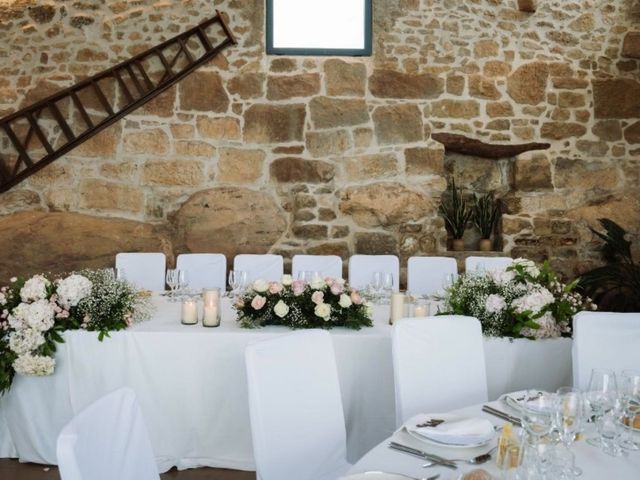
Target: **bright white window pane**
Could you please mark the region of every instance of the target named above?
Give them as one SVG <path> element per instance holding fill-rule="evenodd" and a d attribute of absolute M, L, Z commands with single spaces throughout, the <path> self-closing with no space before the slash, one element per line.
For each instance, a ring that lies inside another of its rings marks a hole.
<path fill-rule="evenodd" d="M 365 12 L 363 0 L 273 0 L 273 48 L 321 49 L 361 49 L 365 48 L 364 19 Z"/>

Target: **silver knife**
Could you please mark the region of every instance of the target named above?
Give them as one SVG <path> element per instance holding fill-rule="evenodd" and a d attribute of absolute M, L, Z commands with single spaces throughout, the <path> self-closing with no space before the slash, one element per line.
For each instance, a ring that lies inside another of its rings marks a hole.
<path fill-rule="evenodd" d="M 510 415 L 507 413 L 496 409 L 488 405 L 484 405 L 482 408 L 482 411 L 490 414 L 507 421 L 519 427 L 522 427 L 522 424 L 520 418 Z"/>
<path fill-rule="evenodd" d="M 432 454 L 423 451 L 409 446 L 397 443 L 397 442 L 392 441 L 388 444 L 390 448 L 428 460 L 436 464 L 453 469 L 457 469 L 457 465 L 455 463 L 448 460 L 442 457 Z"/>

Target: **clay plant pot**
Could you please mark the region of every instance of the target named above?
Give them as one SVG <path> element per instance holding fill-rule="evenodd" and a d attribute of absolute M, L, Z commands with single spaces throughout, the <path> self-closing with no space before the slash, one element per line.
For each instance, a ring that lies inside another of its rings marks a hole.
<path fill-rule="evenodd" d="M 452 241 L 452 245 L 453 251 L 463 251 L 465 250 L 464 241 L 463 239 L 453 239 Z"/>
<path fill-rule="evenodd" d="M 485 252 L 491 251 L 492 249 L 492 241 L 489 239 L 480 239 L 479 244 L 479 250 Z"/>

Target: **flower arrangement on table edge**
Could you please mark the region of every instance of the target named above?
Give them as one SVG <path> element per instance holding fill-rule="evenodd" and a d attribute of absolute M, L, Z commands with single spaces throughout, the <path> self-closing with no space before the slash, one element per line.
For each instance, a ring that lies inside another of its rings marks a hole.
<path fill-rule="evenodd" d="M 56 344 L 65 342 L 61 335 L 64 331 L 81 329 L 98 332 L 98 338 L 101 342 L 112 331 L 122 330 L 133 324 L 149 318 L 152 310 L 149 294 L 138 290 L 126 281 L 114 279 L 113 271 L 107 270 L 84 270 L 52 279 L 42 273 L 27 279 L 12 277 L 10 285 L 0 288 L 0 394 L 9 390 L 15 374 L 38 376 L 50 375 L 54 372 Z"/>
<path fill-rule="evenodd" d="M 291 275 L 283 275 L 281 282 L 257 280 L 242 294 L 237 297 L 234 303 L 238 321 L 243 328 L 253 328 L 269 325 L 283 325 L 295 329 L 344 327 L 355 329 L 372 326 L 372 306 L 365 302 L 358 291 L 349 287 L 344 279 L 326 278 L 316 278 L 308 283 L 300 280 L 293 281 Z"/>
<path fill-rule="evenodd" d="M 584 297 L 575 290 L 579 283 L 579 279 L 567 284 L 561 282 L 546 260 L 541 266 L 530 260 L 519 258 L 504 270 L 483 271 L 462 275 L 446 290 L 441 298 L 444 304 L 439 314 L 452 314 L 473 316 L 479 320 L 484 334 L 488 336 L 535 339 L 571 336 L 573 315 L 583 310 L 596 310 L 596 306 L 589 297 Z"/>

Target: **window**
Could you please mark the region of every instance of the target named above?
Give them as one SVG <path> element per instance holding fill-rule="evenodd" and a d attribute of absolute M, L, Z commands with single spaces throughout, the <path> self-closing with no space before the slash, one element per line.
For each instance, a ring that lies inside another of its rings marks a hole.
<path fill-rule="evenodd" d="M 267 0 L 266 9 L 266 24 L 267 54 L 298 55 L 339 55 L 348 56 L 371 55 L 371 36 L 372 14 L 371 0 Z"/>

